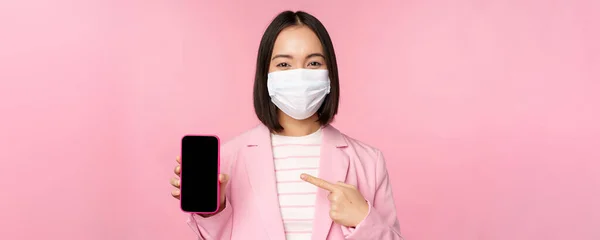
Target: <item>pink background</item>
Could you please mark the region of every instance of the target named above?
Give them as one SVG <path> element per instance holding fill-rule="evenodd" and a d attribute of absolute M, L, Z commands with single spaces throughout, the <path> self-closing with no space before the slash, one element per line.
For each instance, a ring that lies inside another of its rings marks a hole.
<path fill-rule="evenodd" d="M 600 239 L 600 1 L 470 0 L 449 1 L 437 0 L 350 3 L 346 1 L 260 1 L 244 2 L 164 0 L 35 0 L 0 2 L 0 192 L 0 239 L 146 239 L 195 239 L 170 192 L 169 180 L 179 149 L 179 138 L 186 133 L 216 133 L 226 140 L 256 124 L 251 102 L 251 87 L 258 42 L 267 24 L 281 9 L 306 10 L 316 15 L 328 27 L 337 50 L 342 84 L 342 104 L 335 126 L 350 135 L 382 149 L 387 158 L 403 233 L 406 239 L 486 239 Z"/>

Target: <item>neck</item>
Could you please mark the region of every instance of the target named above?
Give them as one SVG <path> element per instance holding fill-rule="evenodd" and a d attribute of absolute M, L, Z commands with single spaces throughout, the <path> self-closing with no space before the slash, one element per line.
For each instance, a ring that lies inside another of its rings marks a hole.
<path fill-rule="evenodd" d="M 320 123 L 318 122 L 318 118 L 317 113 L 308 118 L 303 120 L 299 120 L 292 118 L 281 112 L 279 114 L 279 121 L 284 130 L 278 134 L 285 136 L 305 136 L 313 133 L 320 129 Z"/>

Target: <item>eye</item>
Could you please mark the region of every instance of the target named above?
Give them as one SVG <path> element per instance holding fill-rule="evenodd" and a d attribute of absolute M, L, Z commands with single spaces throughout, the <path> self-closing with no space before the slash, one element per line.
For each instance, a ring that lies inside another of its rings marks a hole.
<path fill-rule="evenodd" d="M 315 62 L 310 62 L 308 66 L 311 67 L 318 67 L 322 66 L 322 63 L 314 61 Z"/>
<path fill-rule="evenodd" d="M 283 68 L 290 67 L 290 65 L 284 62 L 277 64 L 276 67 L 282 67 Z"/>

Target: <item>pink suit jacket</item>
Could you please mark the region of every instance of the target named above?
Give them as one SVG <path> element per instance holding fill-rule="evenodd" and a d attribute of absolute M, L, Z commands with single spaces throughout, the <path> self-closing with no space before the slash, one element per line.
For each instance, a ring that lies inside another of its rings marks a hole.
<path fill-rule="evenodd" d="M 205 218 L 194 214 L 189 215 L 188 223 L 200 239 L 219 240 L 225 239 L 238 240 L 252 240 L 257 239 L 285 240 L 285 234 L 279 207 L 270 136 L 267 126 L 260 125 L 223 144 L 221 151 L 221 165 L 222 173 L 229 174 L 230 180 L 226 190 L 226 206 L 223 211 L 213 216 Z M 355 228 L 350 229 L 333 223 L 329 215 L 328 191 L 319 189 L 317 194 L 312 239 L 317 240 L 359 239 L 396 240 L 402 239 L 391 187 L 384 159 L 380 151 L 345 135 L 330 125 L 323 127 L 323 140 L 319 173 L 318 177 L 333 183 L 340 181 L 355 185 L 369 203 L 370 209 L 367 217 Z"/>

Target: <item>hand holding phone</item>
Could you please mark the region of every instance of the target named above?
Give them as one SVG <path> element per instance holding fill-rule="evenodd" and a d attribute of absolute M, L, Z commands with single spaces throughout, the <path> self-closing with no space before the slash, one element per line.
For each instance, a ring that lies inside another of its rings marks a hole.
<path fill-rule="evenodd" d="M 176 177 L 171 178 L 170 182 L 172 186 L 177 187 L 171 191 L 171 195 L 175 198 L 179 200 L 180 200 L 180 186 L 181 162 L 181 158 L 178 156 L 176 159 L 177 165 L 174 170 Z M 229 180 L 229 175 L 221 173 L 219 174 L 220 200 L 220 206 L 221 206 L 218 212 L 217 213 L 221 211 L 225 207 L 225 203 L 226 197 L 225 190 Z M 215 214 L 199 214 L 204 217 L 208 217 Z"/>
<path fill-rule="evenodd" d="M 177 188 L 172 191 L 173 197 L 180 199 L 181 209 L 186 212 L 196 213 L 206 217 L 220 212 L 225 206 L 225 190 L 228 179 L 228 175 L 219 173 L 219 139 L 215 136 L 185 136 L 182 140 L 182 156 L 177 158 L 178 165 L 175 168 L 175 174 L 181 178 L 175 177 L 171 179 L 171 184 Z"/>

